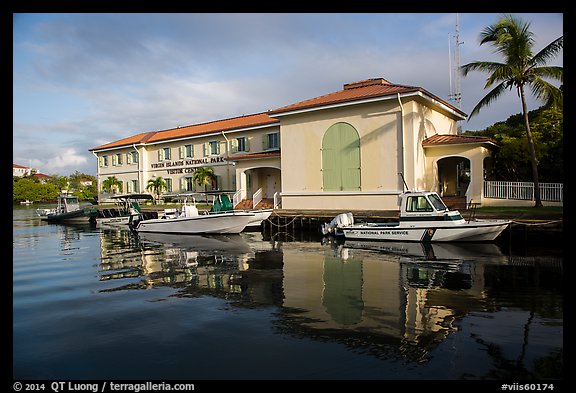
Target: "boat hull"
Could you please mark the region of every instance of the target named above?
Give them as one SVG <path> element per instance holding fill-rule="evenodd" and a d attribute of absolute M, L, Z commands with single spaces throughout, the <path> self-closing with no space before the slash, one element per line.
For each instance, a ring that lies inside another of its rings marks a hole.
<path fill-rule="evenodd" d="M 137 232 L 164 233 L 179 234 L 230 234 L 242 232 L 254 219 L 254 213 L 247 213 L 232 212 L 230 213 L 223 213 L 200 215 L 189 217 L 167 218 L 162 218 L 139 221 L 135 228 Z"/>
<path fill-rule="evenodd" d="M 432 242 L 453 242 L 460 241 L 464 242 L 481 241 L 494 241 L 509 225 L 510 221 L 494 222 L 475 222 L 471 221 L 460 225 L 432 226 L 407 226 L 397 225 L 393 226 L 384 224 L 370 224 L 356 225 L 339 228 L 346 239 L 367 239 L 372 240 L 395 241 Z"/>
<path fill-rule="evenodd" d="M 83 209 L 74 211 L 62 213 L 48 214 L 40 218 L 49 222 L 80 223 L 89 223 L 95 220 L 95 215 L 92 211 L 88 212 Z"/>
<path fill-rule="evenodd" d="M 271 215 L 273 211 L 273 209 L 265 209 L 261 210 L 251 210 L 250 212 L 255 214 L 253 221 L 248 224 L 247 228 L 260 228 L 263 221 L 267 220 Z"/>
<path fill-rule="evenodd" d="M 128 226 L 130 218 L 130 214 L 125 216 L 121 216 L 113 217 L 102 218 L 98 217 L 96 220 L 97 225 L 108 226 L 106 225 L 113 226 Z"/>

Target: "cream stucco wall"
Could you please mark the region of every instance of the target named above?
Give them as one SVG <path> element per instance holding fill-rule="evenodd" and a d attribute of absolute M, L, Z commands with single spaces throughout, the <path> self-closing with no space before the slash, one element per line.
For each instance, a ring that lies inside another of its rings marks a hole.
<path fill-rule="evenodd" d="M 467 193 L 467 200 L 470 202 L 482 203 L 483 193 L 482 184 L 483 186 L 483 171 L 484 159 L 491 156 L 490 150 L 483 146 L 479 146 L 471 148 L 470 145 L 464 144 L 447 146 L 429 147 L 425 149 L 426 151 L 427 162 L 425 170 L 426 172 L 426 184 L 430 185 L 430 190 L 438 191 L 439 184 L 438 175 L 438 168 L 437 164 L 439 160 L 449 157 L 460 157 L 469 159 L 470 165 L 470 174 L 471 178 Z"/>
<path fill-rule="evenodd" d="M 403 173 L 409 189 L 429 189 L 432 185 L 427 183 L 427 161 L 421 143 L 424 139 L 437 133 L 456 134 L 456 122 L 444 113 L 431 109 L 416 99 L 402 99 L 402 106 L 396 98 L 384 101 L 344 106 L 336 108 L 310 111 L 286 116 L 280 116 L 281 127 L 282 175 L 282 207 L 288 209 L 339 209 L 362 210 L 393 210 L 398 208 L 398 195 L 405 189 L 399 173 Z M 360 141 L 361 191 L 324 192 L 322 172 L 322 141 L 324 134 L 329 127 L 338 122 L 348 123 L 358 131 Z"/>
<path fill-rule="evenodd" d="M 128 164 L 125 156 L 127 152 L 134 151 L 134 147 L 123 147 L 95 152 L 97 157 L 108 155 L 108 166 L 98 166 L 98 180 L 100 193 L 102 188 L 102 182 L 112 175 L 123 182 L 123 192 L 126 192 L 126 183 L 137 179 L 139 186 L 139 192 L 146 192 L 146 186 L 149 180 L 158 177 L 172 180 L 172 192 L 176 193 L 182 191 L 181 184 L 182 179 L 193 176 L 194 169 L 203 166 L 208 166 L 214 168 L 214 174 L 220 178 L 220 189 L 235 190 L 238 180 L 233 157 L 267 151 L 263 143 L 263 137 L 269 133 L 279 133 L 279 126 L 242 130 L 237 130 L 226 132 L 224 137 L 221 132 L 197 137 L 181 138 L 135 146 L 139 153 L 139 162 L 135 164 Z M 246 137 L 249 143 L 247 151 L 233 152 L 228 142 L 240 137 Z M 216 141 L 221 145 L 219 154 L 205 156 L 203 145 L 211 141 Z M 268 166 L 279 169 L 280 163 L 277 157 L 275 161 L 255 160 L 251 163 L 251 167 Z M 194 153 L 192 158 L 179 158 L 179 147 L 192 144 Z M 159 160 L 158 151 L 165 148 L 171 148 L 171 159 Z M 112 166 L 112 155 L 123 153 L 123 165 Z M 266 181 L 266 172 L 263 181 Z M 230 162 L 226 159 L 230 157 Z M 277 174 L 279 184 L 280 179 Z"/>

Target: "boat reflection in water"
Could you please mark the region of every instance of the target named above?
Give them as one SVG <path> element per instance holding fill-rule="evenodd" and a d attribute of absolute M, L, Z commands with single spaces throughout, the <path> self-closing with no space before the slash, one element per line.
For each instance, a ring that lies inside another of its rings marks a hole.
<path fill-rule="evenodd" d="M 105 243 L 117 236 L 135 236 L 129 232 L 111 233 L 103 233 L 102 280 L 139 278 L 121 286 L 110 286 L 106 291 L 149 288 L 155 286 L 172 286 L 176 292 L 172 296 L 191 297 L 210 296 L 228 299 L 232 305 L 240 307 L 277 306 L 276 320 L 272 322 L 276 333 L 342 344 L 348 349 L 384 359 L 402 359 L 421 363 L 429 361 L 433 352 L 454 334 L 467 334 L 466 339 L 481 347 L 483 356 L 495 356 L 494 364 L 512 364 L 530 368 L 540 356 L 553 356 L 539 348 L 532 350 L 526 324 L 535 323 L 534 330 L 550 329 L 558 337 L 560 352 L 562 347 L 562 327 L 537 322 L 538 318 L 563 318 L 550 310 L 562 310 L 561 290 L 556 287 L 561 278 L 563 262 L 559 258 L 543 264 L 506 256 L 496 244 L 442 244 L 363 242 L 326 243 L 261 241 L 260 234 L 243 234 L 232 236 L 192 236 L 154 235 L 153 239 L 140 233 L 139 246 L 130 257 L 125 252 L 118 256 Z M 454 351 L 453 357 L 458 359 L 459 372 L 472 374 L 497 371 L 476 369 L 472 359 L 468 363 L 462 357 L 469 348 L 452 348 L 456 343 L 444 347 L 442 351 Z M 528 315 L 509 331 L 488 328 L 475 331 L 487 319 L 514 317 Z M 536 288 L 539 294 L 547 293 L 546 297 L 528 295 Z M 491 350 L 501 345 L 506 348 L 506 353 Z"/>

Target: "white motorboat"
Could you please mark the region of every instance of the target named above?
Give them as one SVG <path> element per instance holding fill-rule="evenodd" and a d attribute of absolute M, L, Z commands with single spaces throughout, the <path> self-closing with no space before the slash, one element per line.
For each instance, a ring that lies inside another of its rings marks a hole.
<path fill-rule="evenodd" d="M 458 210 L 449 210 L 436 192 L 414 191 L 410 191 L 400 194 L 400 212 L 399 221 L 386 223 L 354 223 L 353 213 L 344 213 L 339 215 L 330 223 L 323 226 L 322 230 L 323 234 L 343 235 L 347 239 L 366 239 L 370 240 L 426 242 L 446 242 L 463 241 L 467 242 L 484 241 L 493 241 L 510 225 L 511 221 L 501 220 L 465 220 Z"/>
<path fill-rule="evenodd" d="M 96 218 L 96 222 L 98 226 L 118 226 L 123 227 L 128 225 L 132 215 L 136 215 L 140 213 L 140 206 L 138 202 L 140 200 L 153 200 L 153 196 L 149 194 L 127 194 L 123 195 L 117 195 L 111 197 L 115 204 L 115 208 L 104 208 L 100 209 Z"/>
<path fill-rule="evenodd" d="M 255 214 L 254 219 L 247 227 L 247 228 L 254 229 L 259 229 L 261 226 L 262 222 L 268 219 L 271 215 L 273 211 L 273 209 L 256 209 L 248 211 Z"/>
<path fill-rule="evenodd" d="M 183 194 L 184 199 L 180 210 L 176 209 L 165 209 L 164 213 L 161 217 L 153 219 L 143 219 L 141 214 L 133 216 L 130 226 L 138 232 L 170 233 L 175 234 L 228 234 L 239 233 L 243 231 L 245 227 L 255 220 L 255 214 L 251 212 L 247 212 L 230 210 L 226 210 L 226 206 L 230 204 L 229 198 L 225 194 L 215 195 L 215 202 L 211 212 L 200 214 L 195 204 L 194 198 L 192 194 Z"/>

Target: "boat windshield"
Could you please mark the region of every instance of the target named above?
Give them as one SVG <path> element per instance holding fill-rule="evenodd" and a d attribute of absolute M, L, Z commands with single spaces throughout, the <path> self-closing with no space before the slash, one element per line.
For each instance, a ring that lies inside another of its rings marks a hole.
<path fill-rule="evenodd" d="M 441 199 L 437 194 L 429 194 L 429 198 L 433 205 L 436 210 L 440 211 L 444 211 L 448 209 L 444 203 Z"/>

